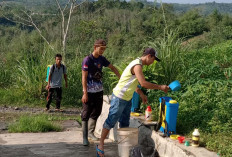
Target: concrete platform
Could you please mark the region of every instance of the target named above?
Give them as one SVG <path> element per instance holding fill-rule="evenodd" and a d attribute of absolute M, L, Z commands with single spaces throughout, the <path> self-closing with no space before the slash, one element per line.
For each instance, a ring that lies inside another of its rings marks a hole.
<path fill-rule="evenodd" d="M 155 143 L 155 149 L 157 150 L 160 157 L 218 157 L 218 155 L 214 152 L 212 152 L 202 147 L 196 147 L 188 146 L 188 147 L 183 144 L 179 144 L 177 140 L 173 140 L 168 137 L 163 137 L 159 135 L 160 134 L 152 130 L 152 134 L 151 137 Z M 102 129 L 103 124 L 108 115 L 109 110 L 110 106 L 110 100 L 111 96 L 106 96 L 105 94 L 104 98 L 103 109 L 101 114 L 97 122 L 97 126 L 95 130 L 98 134 L 100 134 Z M 139 127 L 144 120 L 143 121 L 143 116 L 139 117 L 131 117 L 130 122 L 130 126 L 128 127 L 135 127 L 135 128 Z M 110 131 L 109 138 L 114 141 L 117 141 L 117 133 L 118 125 L 114 125 L 116 126 Z"/>
<path fill-rule="evenodd" d="M 68 126 L 64 132 L 35 133 L 6 133 L 0 134 L 0 157 L 96 157 L 96 151 L 95 149 L 98 142 L 90 141 L 90 146 L 86 147 L 82 145 L 82 133 L 81 128 L 71 122 L 67 122 L 64 126 Z M 218 157 L 215 152 L 211 152 L 206 149 L 201 147 L 197 148 L 191 146 L 187 147 L 182 144 L 180 144 L 176 141 L 174 141 L 169 138 L 164 138 L 160 136 L 157 132 L 153 131 L 151 137 L 155 143 L 155 149 L 157 150 L 160 157 Z M 118 126 L 116 125 L 110 132 L 109 139 L 105 140 L 105 157 L 118 157 L 118 149 L 117 142 L 112 142 L 117 140 L 117 132 Z M 102 113 L 97 122 L 97 126 L 94 132 L 98 133 L 98 137 L 101 132 L 103 124 L 108 115 L 110 99 L 110 97 L 104 95 L 104 101 Z M 142 117 L 131 117 L 130 122 L 130 127 L 137 127 L 141 125 L 142 121 Z"/>
<path fill-rule="evenodd" d="M 81 129 L 76 128 L 76 130 L 61 132 L 37 133 L 14 133 L 0 134 L 0 157 L 96 157 L 96 151 L 95 149 L 98 142 L 94 142 L 90 141 L 91 142 L 90 146 L 82 146 L 82 133 Z M 111 140 L 107 139 L 105 145 L 106 156 L 118 157 L 118 148 L 116 143 Z"/>

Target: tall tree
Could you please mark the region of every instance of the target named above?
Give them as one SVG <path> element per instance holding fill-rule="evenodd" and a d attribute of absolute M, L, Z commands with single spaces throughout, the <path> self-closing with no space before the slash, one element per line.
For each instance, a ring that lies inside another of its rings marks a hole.
<path fill-rule="evenodd" d="M 45 16 L 43 15 L 50 16 L 52 15 L 50 14 L 36 13 L 36 12 L 23 8 L 18 9 L 20 10 L 15 11 L 15 9 L 11 8 L 11 6 L 7 3 L 3 1 L 4 2 L 0 3 L 1 9 L 2 10 L 1 13 L 3 17 L 10 21 L 24 25 L 34 27 L 42 38 L 49 46 L 52 50 L 55 50 L 53 45 L 51 43 L 42 32 L 37 23 L 35 22 L 34 17 L 36 15 L 38 15 Z M 62 35 L 62 48 L 63 60 L 65 60 L 66 50 L 67 38 L 71 20 L 72 15 L 75 9 L 79 7 L 81 4 L 85 2 L 85 0 L 81 2 L 78 3 L 78 0 L 69 0 L 64 6 L 63 8 L 59 1 L 60 0 L 54 0 L 59 11 L 59 13 L 57 14 L 52 14 L 54 15 L 52 16 L 57 15 L 60 17 L 61 21 L 61 29 L 60 31 Z M 9 10 L 10 8 L 10 14 L 6 14 L 6 10 Z"/>

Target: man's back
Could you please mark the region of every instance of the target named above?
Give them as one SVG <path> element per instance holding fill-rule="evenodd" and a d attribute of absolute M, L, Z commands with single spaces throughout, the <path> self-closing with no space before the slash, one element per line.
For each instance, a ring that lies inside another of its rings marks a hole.
<path fill-rule="evenodd" d="M 136 58 L 138 59 L 133 60 L 125 69 L 123 72 L 119 81 L 115 88 L 113 89 L 113 93 L 118 97 L 124 100 L 128 100 L 127 101 L 131 99 L 136 88 L 138 84 L 138 80 L 134 74 L 132 74 L 132 68 L 136 65 L 141 65 L 142 67 L 142 63 L 140 58 Z"/>

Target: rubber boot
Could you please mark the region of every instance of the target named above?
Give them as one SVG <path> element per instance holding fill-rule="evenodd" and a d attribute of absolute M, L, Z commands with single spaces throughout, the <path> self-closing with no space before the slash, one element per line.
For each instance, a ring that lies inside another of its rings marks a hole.
<path fill-rule="evenodd" d="M 94 141 L 96 141 L 100 139 L 98 138 L 94 135 L 94 132 L 96 124 L 96 120 L 95 120 L 91 118 L 90 118 L 88 122 L 88 130 L 89 128 L 88 133 L 88 138 Z"/>
<path fill-rule="evenodd" d="M 83 139 L 83 144 L 84 146 L 88 146 L 89 145 L 88 136 L 88 121 L 82 121 L 82 125 Z"/>

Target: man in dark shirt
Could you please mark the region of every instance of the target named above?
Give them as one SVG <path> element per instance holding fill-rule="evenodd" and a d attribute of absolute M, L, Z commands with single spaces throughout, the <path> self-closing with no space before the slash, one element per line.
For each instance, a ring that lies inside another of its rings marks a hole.
<path fill-rule="evenodd" d="M 96 124 L 96 122 L 101 113 L 102 109 L 103 99 L 103 94 L 102 73 L 102 67 L 109 67 L 120 79 L 120 75 L 117 69 L 103 56 L 102 56 L 106 48 L 106 43 L 103 39 L 99 39 L 95 41 L 94 46 L 94 51 L 89 56 L 85 57 L 82 63 L 82 79 L 83 93 L 82 100 L 83 104 L 83 108 L 81 116 L 82 120 L 83 142 L 84 147 L 89 145 L 88 137 L 93 140 L 99 140 L 98 138 L 94 136 L 94 132 Z"/>
<path fill-rule="evenodd" d="M 49 111 L 51 102 L 52 102 L 52 97 L 54 92 L 58 93 L 57 94 L 56 103 L 56 111 L 63 111 L 60 108 L 61 101 L 62 97 L 62 75 L 64 75 L 66 89 L 68 85 L 67 82 L 67 74 L 66 65 L 65 67 L 62 63 L 61 65 L 62 58 L 61 54 L 56 54 L 55 59 L 56 63 L 51 66 L 48 79 L 48 83 L 46 87 L 47 91 L 48 89 L 48 94 L 46 108 L 46 109 L 44 110 Z"/>

